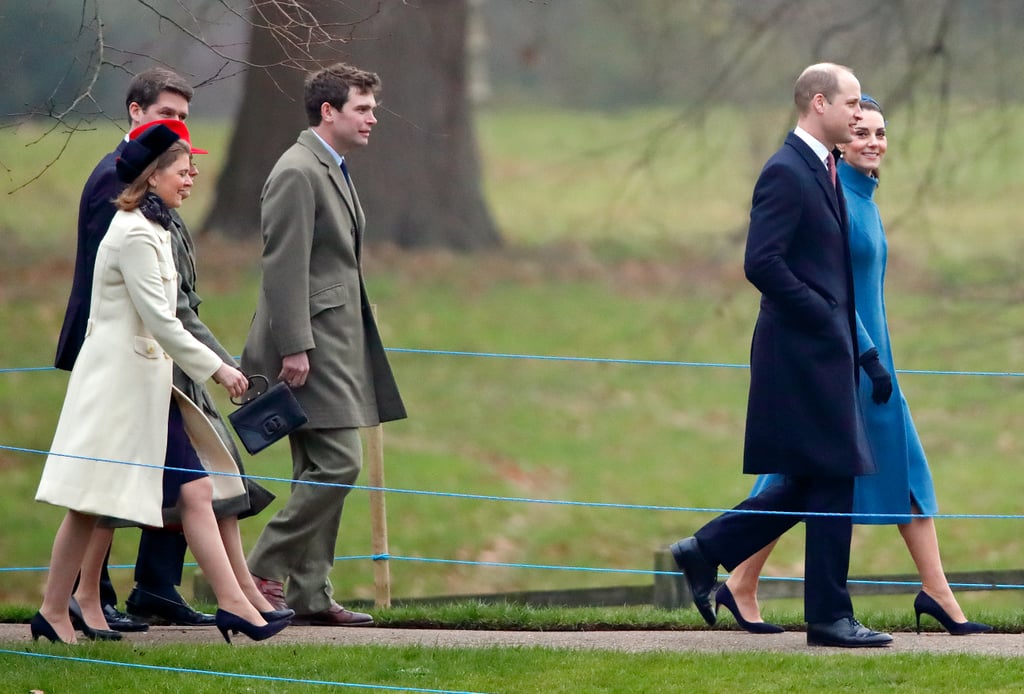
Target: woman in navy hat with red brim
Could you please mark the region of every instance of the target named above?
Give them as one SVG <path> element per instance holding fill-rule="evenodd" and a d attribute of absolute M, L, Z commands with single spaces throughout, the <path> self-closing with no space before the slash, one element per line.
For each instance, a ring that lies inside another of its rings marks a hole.
<path fill-rule="evenodd" d="M 171 210 L 181 205 L 191 186 L 190 144 L 167 125 L 155 124 L 127 144 L 116 164 L 119 178 L 127 185 L 116 201 L 118 211 L 98 249 L 86 337 L 72 371 L 61 414 L 35 499 L 68 508 L 53 544 L 49 575 L 42 606 L 31 622 L 32 637 L 74 644 L 76 635 L 68 611 L 72 589 L 98 518 L 104 516 L 149 526 L 163 526 L 163 505 L 168 493 L 177 493 L 185 535 L 218 600 L 216 624 L 227 641 L 231 632 L 245 634 L 256 640 L 268 638 L 289 624 L 289 616 L 263 612 L 244 595 L 228 556 L 211 505 L 216 494 L 240 493 L 242 482 L 237 476 L 219 476 L 213 482 L 204 469 L 238 469 L 202 412 L 172 385 L 172 360 L 197 383 L 212 378 L 235 397 L 247 390 L 247 378 L 185 330 L 175 314 L 177 281 L 170 236 Z M 89 628 L 87 637 L 117 639 L 120 633 Z M 165 470 L 165 455 L 175 468 Z"/>

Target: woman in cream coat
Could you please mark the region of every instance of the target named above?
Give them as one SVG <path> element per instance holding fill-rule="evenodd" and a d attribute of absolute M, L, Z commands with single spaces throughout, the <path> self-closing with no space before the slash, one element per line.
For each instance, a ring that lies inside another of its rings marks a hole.
<path fill-rule="evenodd" d="M 181 509 L 182 523 L 189 545 L 218 599 L 217 625 L 227 641 L 229 631 L 242 632 L 255 639 L 268 638 L 288 624 L 288 615 L 278 615 L 256 590 L 244 591 L 240 580 L 251 582 L 244 559 L 226 551 L 238 538 L 223 538 L 212 508 L 212 498 L 243 493 L 241 478 L 217 475 L 213 482 L 202 468 L 237 472 L 237 466 L 203 414 L 182 394 L 172 388 L 172 360 L 198 383 L 214 377 L 234 397 L 246 392 L 247 378 L 186 331 L 174 314 L 178 282 L 172 252 L 169 209 L 179 207 L 190 183 L 189 145 L 167 126 L 157 124 L 125 147 L 117 163 L 118 175 L 128 186 L 117 200 L 118 210 L 98 250 L 86 338 L 72 372 L 55 437 L 35 499 L 68 508 L 54 541 L 43 604 L 31 623 L 31 635 L 74 644 L 75 636 L 68 610 L 73 586 L 99 515 L 161 527 L 163 502 L 168 493 L 166 475 L 177 480 L 170 490 Z M 174 450 L 185 451 L 170 462 L 187 470 L 164 470 L 169 440 Z M 116 632 L 89 628 L 86 635 L 116 638 Z"/>

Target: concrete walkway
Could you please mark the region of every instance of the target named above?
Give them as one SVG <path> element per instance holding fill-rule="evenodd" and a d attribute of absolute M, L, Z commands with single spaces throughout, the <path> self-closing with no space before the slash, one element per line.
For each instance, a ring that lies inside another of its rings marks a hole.
<path fill-rule="evenodd" d="M 805 633 L 797 631 L 774 635 L 755 635 L 733 630 L 541 632 L 374 628 L 290 627 L 265 643 L 270 644 L 305 643 L 347 645 L 408 646 L 472 648 L 507 647 L 538 647 L 568 649 L 601 649 L 625 652 L 723 652 L 746 651 L 795 652 L 814 654 L 848 653 L 862 655 L 882 655 L 892 653 L 971 654 L 1010 657 L 1024 657 L 1024 634 L 986 634 L 956 637 L 943 633 L 894 633 L 894 644 L 885 648 L 851 649 L 807 648 Z M 133 645 L 173 643 L 224 643 L 216 628 L 152 627 L 148 633 L 126 635 L 125 639 Z M 23 648 L 31 643 L 28 624 L 0 624 L 0 648 Z M 254 645 L 245 636 L 233 637 L 237 645 Z"/>

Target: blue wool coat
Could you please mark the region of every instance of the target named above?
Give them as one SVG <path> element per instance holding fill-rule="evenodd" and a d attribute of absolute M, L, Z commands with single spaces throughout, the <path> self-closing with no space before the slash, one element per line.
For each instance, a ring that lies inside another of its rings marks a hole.
<path fill-rule="evenodd" d="M 930 470 L 907 403 L 896 377 L 884 302 L 884 282 L 887 259 L 887 243 L 879 212 L 873 198 L 878 181 L 841 161 L 837 169 L 846 198 L 850 229 L 850 244 L 857 312 L 858 345 L 861 352 L 877 347 L 881 362 L 893 377 L 893 393 L 888 403 L 877 405 L 871 399 L 871 379 L 862 378 L 859 387 L 859 402 L 871 451 L 877 467 L 877 474 L 856 478 L 854 512 L 861 514 L 909 514 L 912 498 L 924 515 L 935 515 L 938 511 Z M 854 522 L 865 524 L 889 524 L 910 522 L 909 515 L 854 516 Z M 763 475 L 755 483 L 752 494 L 756 494 L 777 479 L 779 475 Z"/>

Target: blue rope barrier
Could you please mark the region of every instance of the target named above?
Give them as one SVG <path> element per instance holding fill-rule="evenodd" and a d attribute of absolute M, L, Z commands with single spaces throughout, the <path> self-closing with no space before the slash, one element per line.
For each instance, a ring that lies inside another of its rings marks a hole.
<path fill-rule="evenodd" d="M 672 506 L 641 504 L 628 504 L 613 502 L 594 502 L 449 492 L 352 484 L 322 482 L 208 470 L 208 475 L 213 475 L 282 483 L 291 485 L 300 484 L 357 490 L 475 500 L 526 503 L 608 509 L 661 511 L 720 514 L 725 513 L 811 517 L 841 517 L 852 516 L 868 518 L 873 517 L 902 518 L 902 514 L 884 513 L 839 513 L 788 511 L 771 511 L 725 508 Z M 156 469 L 189 470 L 182 468 L 84 456 L 25 448 L 0 445 L 0 450 L 41 455 L 55 455 L 68 458 Z M 1024 515 L 1010 514 L 936 514 L 928 517 L 939 519 L 991 519 L 1017 520 L 1024 519 Z M 908 514 L 906 518 L 908 522 L 915 517 Z"/>
<path fill-rule="evenodd" d="M 565 571 L 653 576 L 668 576 L 677 575 L 676 571 L 558 565 L 464 560 L 384 554 L 337 556 L 333 558 L 334 562 L 368 560 L 375 561 L 402 561 L 441 564 L 556 571 Z M 1023 584 L 975 583 L 950 583 L 950 588 L 1024 589 Z M 849 583 L 865 585 L 894 586 L 919 586 L 921 581 L 904 581 L 857 579 L 848 579 Z M 0 573 L 29 572 L 43 572 L 48 570 L 47 566 L 35 567 L 8 567 L 0 568 Z M 762 576 L 760 580 L 777 581 L 804 582 L 803 577 L 780 577 Z M 108 565 L 108 569 L 135 569 L 135 564 Z M 197 567 L 195 562 L 182 564 L 186 567 Z M 723 579 L 728 578 L 728 573 L 718 575 Z"/>
<path fill-rule="evenodd" d="M 370 559 L 374 561 L 391 560 L 446 564 L 488 566 L 487 567 L 529 569 L 630 574 L 649 576 L 679 576 L 679 571 L 624 569 L 555 565 L 457 560 L 406 556 L 385 554 L 386 555 L 368 555 L 344 557 L 336 557 L 335 561 L 359 559 Z M 848 583 L 863 585 L 896 586 L 921 586 L 921 581 L 904 581 L 861 579 L 848 579 Z M 950 588 L 1024 589 L 1024 584 L 971 583 L 950 583 Z M 804 577 L 781 577 L 761 576 L 760 580 L 804 583 Z M 721 579 L 727 579 L 731 574 L 724 573 L 717 575 Z"/>
<path fill-rule="evenodd" d="M 449 690 L 340 682 L 281 677 L 175 667 L 150 665 L 117 661 L 93 659 L 4 649 L 0 649 L 0 654 L 39 658 L 81 663 L 106 665 L 172 673 L 200 675 L 280 683 L 315 685 L 349 688 L 369 689 L 383 691 L 417 692 L 424 694 L 486 694 L 480 692 Z"/>
<path fill-rule="evenodd" d="M 630 365 L 741 369 L 750 369 L 748 364 L 684 361 L 672 360 L 653 360 L 595 357 L 505 353 L 497 352 L 476 352 L 472 351 L 407 348 L 393 348 L 385 348 L 386 352 L 401 354 L 419 354 L 439 356 L 452 356 L 525 360 Z M 990 377 L 1024 377 L 1024 372 L 895 369 L 897 374 Z M 0 374 L 7 373 L 39 371 L 57 371 L 55 367 L 30 367 L 0 368 Z"/>
<path fill-rule="evenodd" d="M 475 500 L 586 507 L 590 508 L 701 513 L 750 513 L 766 515 L 832 516 L 893 517 L 892 513 L 876 514 L 853 514 L 775 511 L 761 511 L 727 508 L 713 508 L 594 502 L 434 491 L 387 487 L 294 480 L 287 478 L 209 471 L 211 475 L 235 476 L 262 481 L 290 484 L 309 484 L 372 491 Z M 401 348 L 386 348 L 389 352 L 450 356 L 655 366 L 748 369 L 748 364 L 625 359 L 571 356 L 517 354 L 508 353 Z M 361 559 L 407 561 L 545 570 L 582 571 L 647 575 L 674 574 L 670 571 L 584 567 L 518 563 L 485 562 L 390 555 L 335 557 L 335 561 Z M 902 374 L 1001 377 L 1022 377 L 1022 372 L 920 370 L 896 370 Z M 934 519 L 954 519 L 1020 520 L 1024 515 L 998 514 L 935 514 Z M 144 467 L 159 468 L 163 466 L 66 454 L 59 454 L 64 457 Z M 1024 588 L 1018 584 L 953 584 L 952 587 L 969 588 L 1010 589 Z M 0 368 L 0 373 L 57 370 L 53 367 Z M 919 585 L 919 582 L 906 582 L 851 580 L 851 583 L 886 585 Z M 46 455 L 52 452 L 0 445 L 0 450 Z M 47 567 L 0 568 L 0 572 L 21 571 L 45 571 Z M 802 578 L 764 577 L 764 580 L 803 580 Z M 109 568 L 133 568 L 133 565 L 119 565 Z M 908 522 L 914 516 L 906 515 Z"/>

